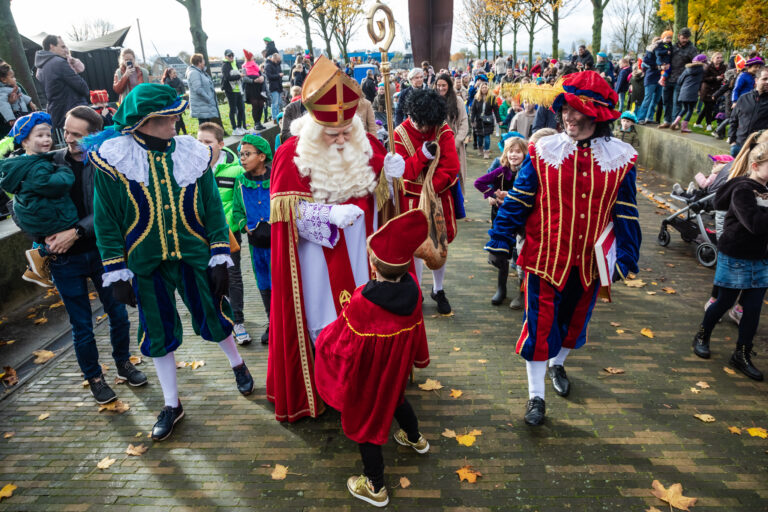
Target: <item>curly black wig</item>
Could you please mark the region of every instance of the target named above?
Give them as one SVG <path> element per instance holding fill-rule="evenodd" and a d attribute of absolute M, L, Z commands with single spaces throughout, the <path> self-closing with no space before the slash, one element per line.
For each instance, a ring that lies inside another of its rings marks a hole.
<path fill-rule="evenodd" d="M 447 104 L 444 98 L 434 90 L 430 89 L 414 89 L 407 98 L 406 111 L 413 122 L 422 127 L 435 127 L 439 126 L 446 121 L 447 113 Z"/>

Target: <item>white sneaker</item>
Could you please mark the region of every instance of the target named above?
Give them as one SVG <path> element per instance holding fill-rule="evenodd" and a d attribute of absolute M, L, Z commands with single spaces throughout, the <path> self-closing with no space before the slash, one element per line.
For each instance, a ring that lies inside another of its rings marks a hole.
<path fill-rule="evenodd" d="M 246 131 L 241 128 L 235 128 L 233 131 L 233 135 L 240 136 L 244 135 Z"/>
<path fill-rule="evenodd" d="M 706 130 L 708 131 L 712 131 L 712 126 L 713 125 L 709 124 L 706 126 Z"/>
<path fill-rule="evenodd" d="M 695 126 L 693 127 L 698 128 L 702 128 L 702 125 L 698 123 L 697 123 L 693 125 Z"/>
<path fill-rule="evenodd" d="M 233 327 L 233 334 L 238 345 L 245 345 L 251 342 L 251 338 L 245 328 L 243 324 L 235 324 Z"/>

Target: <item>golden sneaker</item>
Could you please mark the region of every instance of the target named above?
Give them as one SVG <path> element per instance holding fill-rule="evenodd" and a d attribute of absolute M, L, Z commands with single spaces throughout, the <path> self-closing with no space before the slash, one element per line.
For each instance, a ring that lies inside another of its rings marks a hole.
<path fill-rule="evenodd" d="M 31 269 L 27 268 L 22 276 L 23 280 L 33 283 L 45 288 L 49 288 L 53 287 L 53 282 L 50 281 L 41 277 L 32 271 Z"/>
<path fill-rule="evenodd" d="M 393 436 L 395 441 L 399 444 L 403 446 L 407 446 L 413 448 L 417 453 L 422 454 L 428 452 L 430 447 L 428 442 L 423 435 L 419 434 L 419 440 L 415 443 L 410 442 L 407 435 L 405 431 L 400 428 Z"/>
<path fill-rule="evenodd" d="M 350 477 L 347 481 L 347 486 L 350 493 L 355 497 L 377 507 L 384 507 L 388 505 L 389 499 L 386 487 L 383 485 L 379 492 L 375 493 L 369 478 L 364 475 Z"/>
<path fill-rule="evenodd" d="M 25 252 L 28 265 L 32 272 L 36 274 L 45 281 L 51 281 L 51 277 L 49 269 L 49 258 L 51 257 L 41 255 L 38 249 L 30 249 Z"/>

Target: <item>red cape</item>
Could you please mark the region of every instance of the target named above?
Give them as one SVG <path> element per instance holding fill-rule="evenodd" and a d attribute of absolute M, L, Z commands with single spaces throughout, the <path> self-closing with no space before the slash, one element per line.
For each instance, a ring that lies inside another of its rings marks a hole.
<path fill-rule="evenodd" d="M 315 388 L 312 345 L 308 334 L 302 288 L 295 214 L 297 203 L 302 200 L 314 201 L 310 188 L 310 177 L 301 177 L 294 162 L 298 137 L 291 137 L 280 146 L 274 157 L 271 175 L 270 200 L 272 288 L 268 363 L 266 389 L 267 398 L 275 404 L 275 416 L 278 421 L 295 421 L 305 416 L 318 417 L 324 410 L 324 405 Z M 378 177 L 381 171 L 386 150 L 376 138 L 368 135 L 374 153 L 369 163 Z M 377 201 L 381 191 L 388 195 L 388 190 L 385 179 L 379 181 L 384 184 L 376 189 Z"/>
<path fill-rule="evenodd" d="M 324 329 L 316 341 L 316 360 L 315 375 L 319 393 L 328 404 L 341 412 L 343 429 L 346 436 L 358 443 L 368 442 L 379 445 L 386 443 L 396 407 L 402 402 L 408 377 L 412 366 L 423 368 L 429 364 L 429 355 L 420 299 L 412 315 L 400 317 L 371 302 L 362 295 L 362 286 L 355 290 L 351 300 L 338 318 Z"/>

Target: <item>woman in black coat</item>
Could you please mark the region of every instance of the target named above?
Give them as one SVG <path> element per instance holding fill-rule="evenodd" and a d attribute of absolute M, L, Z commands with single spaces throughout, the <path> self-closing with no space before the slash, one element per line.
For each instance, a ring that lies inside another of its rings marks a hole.
<path fill-rule="evenodd" d="M 696 106 L 699 96 L 699 92 L 704 76 L 704 64 L 706 61 L 706 56 L 702 54 L 695 57 L 692 63 L 686 64 L 685 69 L 678 79 L 677 84 L 679 86 L 678 101 L 682 106 L 680 113 L 672 124 L 671 128 L 676 129 L 682 122 L 681 133 L 690 133 L 688 125 Z"/>
<path fill-rule="evenodd" d="M 477 137 L 482 140 L 483 150 L 483 156 L 486 160 L 490 158 L 490 136 L 494 130 L 495 123 L 501 123 L 497 100 L 495 96 L 491 93 L 487 82 L 482 81 L 475 96 L 471 109 L 471 121 Z"/>
<path fill-rule="evenodd" d="M 167 67 L 164 71 L 161 79 L 161 83 L 169 85 L 175 89 L 180 97 L 187 93 L 183 81 L 179 78 L 175 69 L 171 67 Z M 181 115 L 175 125 L 176 133 L 178 134 L 183 132 L 186 136 L 187 132 L 186 127 L 182 116 Z"/>

